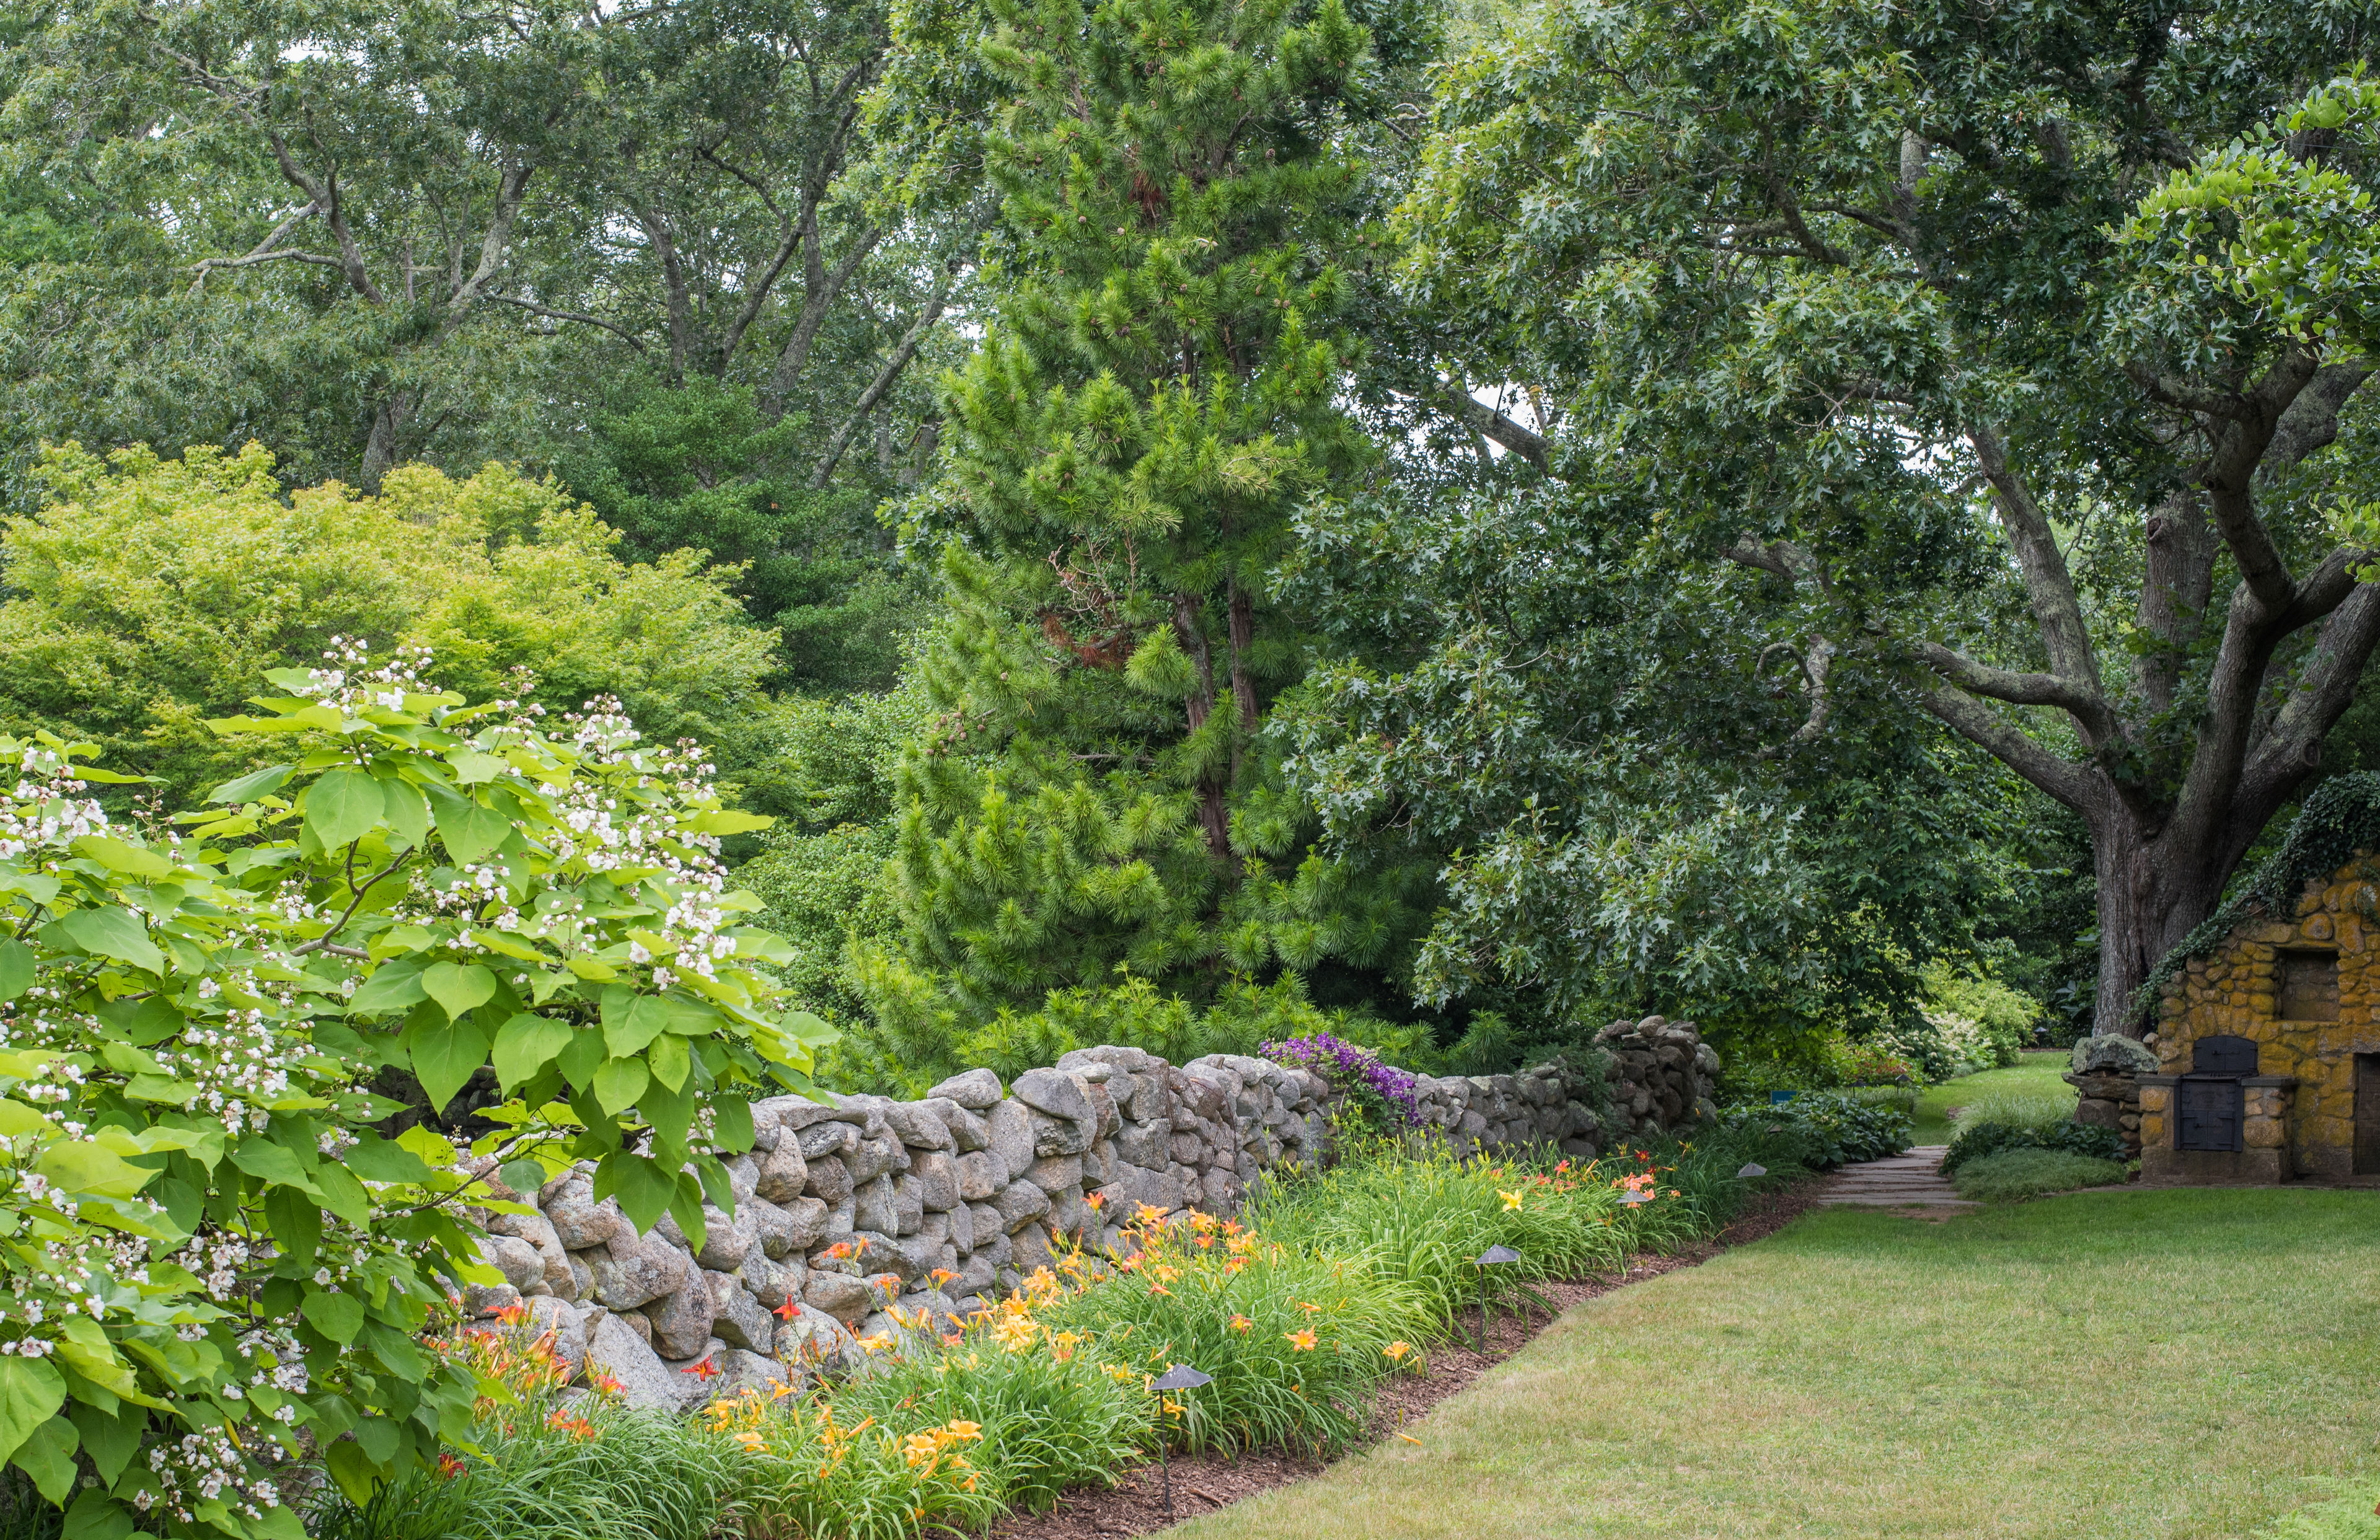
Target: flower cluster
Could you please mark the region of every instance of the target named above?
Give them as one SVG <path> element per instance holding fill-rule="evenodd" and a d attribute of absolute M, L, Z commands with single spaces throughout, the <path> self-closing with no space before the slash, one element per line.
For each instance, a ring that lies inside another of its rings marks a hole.
<path fill-rule="evenodd" d="M 1277 1042 L 1265 1042 L 1258 1050 L 1266 1059 L 1315 1071 L 1339 1094 L 1372 1109 L 1387 1111 L 1404 1126 L 1421 1123 L 1416 1077 L 1409 1072 L 1383 1062 L 1376 1050 L 1348 1042 L 1327 1031 Z"/>

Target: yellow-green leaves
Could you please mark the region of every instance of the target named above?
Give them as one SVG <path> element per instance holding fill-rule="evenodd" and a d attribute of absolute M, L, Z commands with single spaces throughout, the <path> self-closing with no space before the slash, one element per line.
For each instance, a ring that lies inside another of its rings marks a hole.
<path fill-rule="evenodd" d="M 305 826 L 326 849 L 334 849 L 355 842 L 378 825 L 385 815 L 386 802 L 380 784 L 368 771 L 340 768 L 327 772 L 310 784 L 303 800 Z"/>
<path fill-rule="evenodd" d="M 492 972 L 483 965 L 437 963 L 423 970 L 420 976 L 423 990 L 444 1010 L 450 1018 L 457 1018 L 493 997 L 497 981 Z"/>
<path fill-rule="evenodd" d="M 57 932 L 75 946 L 91 954 L 123 962 L 153 974 L 164 972 L 164 959 L 140 919 L 128 909 L 111 905 L 94 905 L 73 910 L 54 924 Z"/>

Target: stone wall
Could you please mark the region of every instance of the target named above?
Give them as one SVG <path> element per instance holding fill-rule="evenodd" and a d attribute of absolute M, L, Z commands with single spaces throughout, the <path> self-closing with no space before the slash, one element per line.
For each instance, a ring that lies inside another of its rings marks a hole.
<path fill-rule="evenodd" d="M 2078 1089 L 2078 1104 L 2072 1122 L 2112 1129 L 2124 1140 L 2126 1159 L 2139 1158 L 2142 1146 L 2142 1090 L 2138 1076 L 2157 1072 L 2159 1061 L 2154 1052 L 2142 1044 L 2119 1036 L 2095 1035 L 2077 1041 L 2071 1054 L 2071 1070 L 2061 1077 Z"/>
<path fill-rule="evenodd" d="M 523 1304 L 576 1372 L 605 1372 L 636 1404 L 688 1406 L 713 1394 L 850 1362 L 857 1339 L 887 1327 L 886 1306 L 960 1316 L 1050 1260 L 1053 1243 L 1112 1248 L 1137 1210 L 1232 1212 L 1269 1170 L 1319 1162 L 1329 1136 L 1334 1097 L 1318 1074 L 1262 1059 L 1217 1054 L 1178 1066 L 1133 1048 L 1079 1049 L 1004 1086 L 989 1069 L 965 1072 L 908 1103 L 874 1096 L 771 1098 L 754 1105 L 755 1148 L 727 1162 L 736 1202 L 734 1215 L 707 1208 L 704 1243 L 698 1250 L 669 1219 L 639 1236 L 612 1199 L 593 1200 L 590 1166 L 573 1169 L 521 1198 L 536 1215 L 487 1214 L 488 1257 L 508 1282 L 470 1291 L 468 1305 L 480 1316 Z M 1418 1079 L 1420 1127 L 1458 1154 L 1535 1145 L 1593 1157 L 1606 1140 L 1596 1100 L 1613 1108 L 1613 1138 L 1652 1134 L 1706 1116 L 1717 1058 L 1689 1025 L 1654 1017 L 1605 1029 L 1612 1053 L 1604 1088 L 1557 1064 L 1511 1075 Z"/>

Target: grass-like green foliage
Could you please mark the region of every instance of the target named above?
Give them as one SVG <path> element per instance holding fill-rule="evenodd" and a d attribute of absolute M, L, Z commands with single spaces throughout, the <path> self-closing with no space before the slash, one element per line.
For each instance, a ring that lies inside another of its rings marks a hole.
<path fill-rule="evenodd" d="M 417 1472 L 382 1487 L 360 1509 L 340 1504 L 315 1524 L 317 1540 L 700 1540 L 713 1533 L 744 1477 L 733 1450 L 699 1428 L 665 1414 L 589 1401 L 582 1433 L 549 1423 L 552 1408 L 540 1405 L 482 1416 L 474 1434 L 480 1449 L 461 1454 L 453 1474 Z"/>
<path fill-rule="evenodd" d="M 2005 1202 L 2083 1187 L 2119 1184 L 2124 1181 L 2124 1167 L 2118 1161 L 2049 1148 L 2016 1147 L 1965 1162 L 1952 1179 L 1961 1196 L 1978 1201 Z"/>
<path fill-rule="evenodd" d="M 1985 1071 L 1923 1088 L 1912 1134 L 1919 1146 L 1948 1144 L 1958 1133 L 1953 1112 L 1962 1112 L 1971 1104 L 2004 1094 L 2032 1092 L 2046 1097 L 2063 1097 L 2070 1111 L 2075 1091 L 2061 1079 L 2070 1067 L 2070 1055 L 2059 1051 L 2026 1051 L 2015 1067 Z"/>
<path fill-rule="evenodd" d="M 2077 1096 L 2070 1088 L 2020 1087 L 1979 1088 L 1961 1109 L 1953 1122 L 1961 1127 L 1987 1122 L 2041 1130 L 2070 1122 L 2077 1105 Z"/>
<path fill-rule="evenodd" d="M 1936 1225 L 1848 1207 L 1815 1210 L 1772 1237 L 1580 1304 L 1503 1366 L 1406 1430 L 1415 1436 L 1184 1525 L 1182 1540 L 1776 1540 L 1811 1536 L 1995 1540 L 2239 1540 L 2307 1503 L 2380 1484 L 2372 1430 L 2380 1424 L 2380 1315 L 2352 1305 L 2368 1291 L 2380 1193 L 2313 1190 L 2131 1189 L 1970 1211 Z"/>
<path fill-rule="evenodd" d="M 1538 1155 L 1468 1160 L 1411 1152 L 1389 1137 L 1350 1147 L 1330 1170 L 1285 1178 L 1238 1222 L 1198 1217 L 1169 1228 L 1145 1210 L 1132 1231 L 1140 1251 L 1120 1262 L 1075 1252 L 951 1341 L 926 1322 L 898 1322 L 856 1375 L 796 1395 L 753 1394 L 715 1405 L 690 1422 L 558 1400 L 552 1357 L 518 1332 L 473 1332 L 456 1345 L 492 1392 L 480 1406 L 477 1445 L 443 1474 L 424 1473 L 385 1488 L 360 1509 L 334 1498 L 316 1527 L 322 1540 L 690 1540 L 725 1530 L 760 1540 L 827 1535 L 875 1540 L 976 1530 L 1005 1509 L 1044 1510 L 1067 1487 L 1106 1483 L 1163 1439 L 1186 1449 L 1338 1451 L 1362 1437 L 1379 1381 L 1422 1364 L 1427 1345 L 1463 1331 L 1485 1288 L 1500 1308 L 1516 1304 L 1534 1281 L 1617 1270 L 1633 1252 L 1670 1248 L 1711 1232 L 1738 1212 L 1749 1192 L 1791 1178 L 1793 1144 L 1755 1129 L 1619 1151 L 1598 1162 Z M 1177 1361 L 1214 1376 L 1197 1391 L 1160 1397 L 1148 1382 Z M 1473 1260 L 1496 1243 L 1513 1247 L 1522 1260 L 1484 1272 Z M 1750 1181 L 1734 1173 L 1755 1159 L 1776 1174 Z"/>
<path fill-rule="evenodd" d="M 2359 1493 L 2317 1503 L 2287 1514 L 2268 1528 L 2259 1532 L 2257 1540 L 2380 1540 L 2380 1486 L 2373 1486 Z"/>
<path fill-rule="evenodd" d="M 2125 1150 L 2120 1134 L 2113 1130 L 2060 1120 L 2032 1123 L 1961 1120 L 1940 1166 L 1944 1174 L 1957 1177 L 1968 1165 L 2020 1149 L 2051 1152 L 2104 1161 L 2121 1161 Z"/>
<path fill-rule="evenodd" d="M 983 1332 L 971 1333 L 964 1342 L 947 1345 L 930 1332 L 909 1333 L 901 1352 L 839 1390 L 834 1399 L 841 1417 L 850 1423 L 872 1414 L 883 1425 L 969 1423 L 980 1428 L 983 1439 L 968 1457 L 1003 1505 L 1034 1512 L 1047 1509 L 1069 1486 L 1109 1484 L 1118 1469 L 1140 1457 L 1148 1443 L 1154 1404 L 1140 1374 L 1117 1375 L 1091 1353 L 1059 1354 L 1049 1351 L 1007 1351 Z"/>
<path fill-rule="evenodd" d="M 1167 1428 L 1168 1440 L 1195 1450 L 1282 1448 L 1324 1454 L 1345 1447 L 1364 1431 L 1371 1388 L 1392 1365 L 1391 1344 L 1425 1338 L 1433 1316 L 1424 1291 L 1369 1266 L 1361 1256 L 1331 1256 L 1249 1231 L 1221 1227 L 1209 1231 L 1142 1231 L 1142 1253 L 1040 1309 L 1039 1317 L 1051 1331 L 1073 1331 L 1097 1342 L 1099 1352 L 1155 1375 L 1179 1361 L 1214 1376 L 1214 1384 L 1178 1398 L 1183 1409 Z"/>

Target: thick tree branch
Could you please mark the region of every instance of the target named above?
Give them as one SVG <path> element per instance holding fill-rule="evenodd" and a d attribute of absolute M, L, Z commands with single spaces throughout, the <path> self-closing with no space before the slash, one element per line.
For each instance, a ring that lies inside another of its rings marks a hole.
<path fill-rule="evenodd" d="M 646 351 L 645 346 L 638 337 L 618 324 L 587 313 L 552 309 L 519 297 L 491 291 L 482 296 L 488 300 L 518 308 L 546 318 L 590 325 L 611 333 L 627 343 L 640 354 Z"/>
<path fill-rule="evenodd" d="M 2088 746 L 2096 751 L 2120 732 L 2105 701 L 2103 680 L 2070 573 L 2047 519 L 2034 500 L 2023 476 L 2010 465 L 2005 447 L 1994 430 L 1977 427 L 1967 433 L 1982 472 L 1994 491 L 1994 506 L 2010 541 L 2053 671 L 2070 683 L 2084 709 L 2070 708 Z"/>
<path fill-rule="evenodd" d="M 503 263 L 509 246 L 510 236 L 533 168 L 525 164 L 507 166 L 500 178 L 495 207 L 482 242 L 479 262 L 471 274 L 455 289 L 447 306 L 448 325 L 480 297 Z"/>
<path fill-rule="evenodd" d="M 859 423 L 873 410 L 914 358 L 925 335 L 944 313 L 950 295 L 955 286 L 964 263 L 960 258 L 951 259 L 930 298 L 873 380 L 856 403 L 850 415 L 836 431 L 813 471 L 810 485 L 815 489 L 826 487 Z M 975 228 L 978 233 L 983 224 L 978 221 Z"/>
<path fill-rule="evenodd" d="M 1475 430 L 1544 471 L 1548 466 L 1548 441 L 1542 435 L 1473 398 L 1467 392 L 1449 386 L 1427 397 L 1428 402 Z"/>
<path fill-rule="evenodd" d="M 2326 619 L 2297 686 L 2279 710 L 2242 775 L 2236 800 L 2239 819 L 2260 831 L 2318 766 L 2322 741 L 2350 706 L 2380 637 L 2380 585 L 2358 584 Z M 2370 553 L 2358 552 L 2355 561 L 2368 561 Z"/>
<path fill-rule="evenodd" d="M 2016 705 L 2060 708 L 2079 717 L 2095 709 L 2096 699 L 2067 678 L 2054 673 L 2012 672 L 1985 665 L 1937 642 L 1920 639 L 1912 648 L 1922 661 L 1948 682 L 1971 694 Z"/>
<path fill-rule="evenodd" d="M 2243 398 L 2247 409 L 2216 435 L 2216 448 L 2198 475 L 2216 527 L 2240 571 L 2244 586 L 2261 610 L 2258 619 L 2279 614 L 2289 607 L 2296 585 L 2253 504 L 2252 481 L 2285 415 L 2317 372 L 2313 356 L 2293 346 Z"/>
<path fill-rule="evenodd" d="M 1921 698 L 1925 709 L 1959 734 L 1980 746 L 2052 798 L 2089 819 L 2096 813 L 2091 794 L 2091 777 L 2086 770 L 2051 752 L 2013 723 L 2004 721 L 1981 701 L 1947 683 L 1937 684 Z"/>

